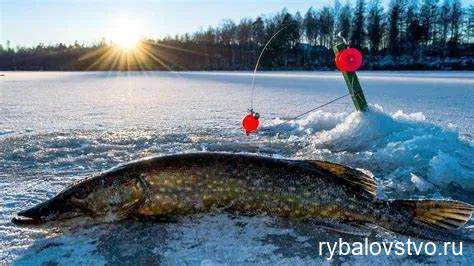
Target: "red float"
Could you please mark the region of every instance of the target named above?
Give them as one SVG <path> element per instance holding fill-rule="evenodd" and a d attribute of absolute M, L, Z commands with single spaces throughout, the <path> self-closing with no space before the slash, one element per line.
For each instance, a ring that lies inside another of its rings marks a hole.
<path fill-rule="evenodd" d="M 353 72 L 357 70 L 361 67 L 362 63 L 362 55 L 360 51 L 354 48 L 347 48 L 338 53 L 335 58 L 336 66 L 340 71 L 347 72 Z"/>
<path fill-rule="evenodd" d="M 242 126 L 246 134 L 248 135 L 251 133 L 257 132 L 256 131 L 259 125 L 259 117 L 258 113 L 255 113 L 251 112 L 243 118 L 242 122 Z"/>

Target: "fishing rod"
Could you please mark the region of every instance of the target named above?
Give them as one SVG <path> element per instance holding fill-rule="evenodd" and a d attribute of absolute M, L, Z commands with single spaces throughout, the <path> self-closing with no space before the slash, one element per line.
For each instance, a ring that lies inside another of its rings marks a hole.
<path fill-rule="evenodd" d="M 288 121 L 295 120 L 314 111 L 333 103 L 350 95 L 357 111 L 365 111 L 367 108 L 367 103 L 362 89 L 355 71 L 361 67 L 362 63 L 362 55 L 360 51 L 355 48 L 350 48 L 347 40 L 343 37 L 342 32 L 339 32 L 337 36 L 343 41 L 334 45 L 333 48 L 335 55 L 335 60 L 336 66 L 342 73 L 348 89 L 349 93 L 338 97 L 293 117 L 288 119 Z M 253 106 L 255 94 L 255 80 L 260 61 L 266 49 L 273 39 L 281 32 L 291 24 L 288 24 L 277 31 L 267 42 L 260 53 L 253 72 L 252 79 L 250 106 L 249 113 L 243 118 L 242 125 L 247 135 L 258 130 L 260 114 L 253 111 Z"/>
<path fill-rule="evenodd" d="M 266 43 L 262 50 L 261 51 L 256 63 L 253 73 L 252 77 L 251 92 L 251 99 L 250 110 L 253 110 L 253 106 L 255 89 L 255 79 L 256 75 L 260 62 L 261 59 L 266 49 L 273 39 L 281 32 L 289 26 L 291 25 L 289 24 L 287 24 L 276 32 Z"/>
<path fill-rule="evenodd" d="M 256 62 L 252 77 L 251 89 L 250 102 L 250 107 L 248 110 L 248 114 L 244 117 L 242 121 L 242 125 L 244 129 L 246 134 L 254 133 L 258 129 L 260 116 L 258 112 L 254 112 L 253 108 L 255 95 L 255 80 L 257 71 L 260 64 L 260 61 L 266 49 L 271 42 L 278 34 L 292 24 L 287 24 L 282 27 L 275 33 L 271 37 L 266 43 L 262 49 Z"/>

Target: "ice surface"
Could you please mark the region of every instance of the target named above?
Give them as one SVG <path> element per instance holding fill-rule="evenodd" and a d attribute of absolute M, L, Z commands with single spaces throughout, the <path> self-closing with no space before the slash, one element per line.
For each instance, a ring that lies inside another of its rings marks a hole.
<path fill-rule="evenodd" d="M 366 233 L 348 234 L 316 224 L 263 217 L 235 217 L 225 214 L 184 217 L 174 223 L 129 222 L 121 224 L 76 226 L 72 229 L 44 227 L 36 228 L 16 227 L 9 221 L 14 213 L 47 199 L 74 181 L 128 161 L 156 155 L 204 150 L 261 153 L 277 157 L 327 160 L 343 163 L 372 173 L 376 178 L 379 198 L 418 198 L 422 197 L 460 199 L 474 204 L 474 153 L 472 104 L 474 100 L 474 74 L 467 72 L 361 72 L 360 79 L 371 107 L 368 113 L 354 112 L 349 97 L 294 121 L 287 121 L 280 118 L 294 116 L 347 92 L 339 72 L 269 72 L 258 75 L 255 108 L 262 116 L 262 132 L 247 138 L 240 129 L 240 120 L 248 108 L 251 76 L 246 72 L 232 73 L 215 72 L 183 73 L 122 72 L 60 73 L 21 73 L 7 72 L 1 80 L 0 159 L 0 262 L 14 262 L 20 265 L 48 263 L 73 264 L 137 263 L 144 264 L 216 264 L 233 262 L 244 264 L 305 264 L 326 263 L 325 258 L 317 255 L 317 242 L 326 239 L 334 241 L 339 237 L 356 241 Z M 357 264 L 397 262 L 402 263 L 467 263 L 474 259 L 474 248 L 467 246 L 462 257 L 338 257 L 335 262 Z M 405 238 L 375 227 L 370 234 L 374 241 Z"/>

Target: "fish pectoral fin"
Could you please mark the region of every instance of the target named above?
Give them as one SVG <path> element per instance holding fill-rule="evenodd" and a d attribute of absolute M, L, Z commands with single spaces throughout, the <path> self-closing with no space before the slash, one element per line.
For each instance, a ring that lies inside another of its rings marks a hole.
<path fill-rule="evenodd" d="M 139 205 L 145 201 L 143 200 L 136 200 L 136 201 L 128 203 L 122 206 L 123 209 L 127 211 L 131 211 L 137 208 L 138 208 Z"/>
<path fill-rule="evenodd" d="M 80 199 L 73 196 L 71 196 L 69 200 L 69 201 L 73 206 L 77 208 L 83 212 L 88 214 L 95 215 L 95 214 L 88 204 L 85 199 Z"/>
<path fill-rule="evenodd" d="M 146 199 L 142 198 L 132 202 L 125 204 L 121 207 L 121 210 L 117 212 L 119 217 L 121 218 L 125 218 L 130 216 L 131 214 L 136 213 L 136 211 Z"/>

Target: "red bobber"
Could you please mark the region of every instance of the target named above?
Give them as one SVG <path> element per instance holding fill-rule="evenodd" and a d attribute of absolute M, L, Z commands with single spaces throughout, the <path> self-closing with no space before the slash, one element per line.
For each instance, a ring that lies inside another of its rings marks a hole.
<path fill-rule="evenodd" d="M 242 126 L 246 134 L 248 135 L 251 133 L 257 132 L 256 131 L 259 125 L 259 117 L 258 113 L 255 113 L 251 112 L 243 118 L 242 122 Z"/>
<path fill-rule="evenodd" d="M 360 51 L 354 48 L 348 48 L 341 51 L 337 54 L 335 59 L 336 65 L 336 66 L 340 71 L 347 72 L 353 72 L 357 70 L 361 67 L 362 63 L 362 55 Z"/>

